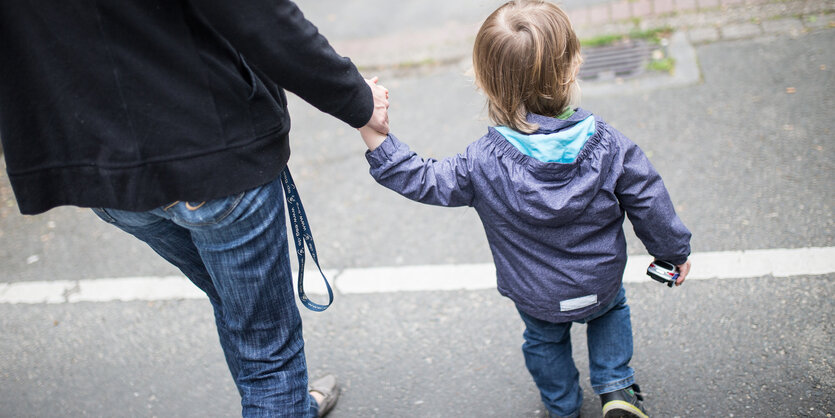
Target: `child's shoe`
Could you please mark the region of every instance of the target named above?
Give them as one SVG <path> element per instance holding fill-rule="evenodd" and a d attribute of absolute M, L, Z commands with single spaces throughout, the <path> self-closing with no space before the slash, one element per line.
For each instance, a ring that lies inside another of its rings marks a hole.
<path fill-rule="evenodd" d="M 643 397 L 640 392 L 638 385 L 634 384 L 632 386 L 612 392 L 601 394 L 601 401 L 603 405 L 603 412 L 604 418 L 648 418 L 642 405 Z"/>

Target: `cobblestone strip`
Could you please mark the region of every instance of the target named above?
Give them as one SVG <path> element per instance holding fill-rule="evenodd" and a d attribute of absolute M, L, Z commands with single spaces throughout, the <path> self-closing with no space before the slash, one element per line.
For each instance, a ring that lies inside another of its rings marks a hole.
<path fill-rule="evenodd" d="M 722 40 L 742 39 L 771 34 L 796 36 L 812 30 L 835 27 L 835 1 L 831 0 L 617 0 L 610 3 L 567 11 L 581 38 L 588 39 L 606 35 L 625 34 L 636 31 L 668 27 L 687 32 L 690 42 L 697 44 Z"/>

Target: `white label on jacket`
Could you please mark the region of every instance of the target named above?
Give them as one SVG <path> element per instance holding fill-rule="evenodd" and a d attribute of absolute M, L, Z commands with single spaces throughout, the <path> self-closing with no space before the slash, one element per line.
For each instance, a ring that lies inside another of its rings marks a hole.
<path fill-rule="evenodd" d="M 564 312 L 564 311 L 568 311 L 580 309 L 589 306 L 596 304 L 598 299 L 596 294 L 577 298 L 566 300 L 560 302 L 560 310 Z"/>

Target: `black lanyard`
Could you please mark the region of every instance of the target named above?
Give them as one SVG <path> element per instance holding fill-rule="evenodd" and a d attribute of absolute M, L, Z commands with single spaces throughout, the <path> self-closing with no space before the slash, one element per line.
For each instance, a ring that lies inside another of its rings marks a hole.
<path fill-rule="evenodd" d="M 294 237 L 294 241 L 298 258 L 298 293 L 302 304 L 310 310 L 320 312 L 325 310 L 332 304 L 334 297 L 331 287 L 319 264 L 317 254 L 314 243 L 308 220 L 296 187 L 290 174 L 289 169 L 286 166 L 281 174 L 281 178 L 289 211 L 290 225 Z M 303 286 L 303 281 L 305 261 L 305 254 L 304 243 L 306 242 L 312 258 L 320 272 L 327 288 L 329 299 L 327 305 L 323 305 L 312 302 L 305 294 Z"/>

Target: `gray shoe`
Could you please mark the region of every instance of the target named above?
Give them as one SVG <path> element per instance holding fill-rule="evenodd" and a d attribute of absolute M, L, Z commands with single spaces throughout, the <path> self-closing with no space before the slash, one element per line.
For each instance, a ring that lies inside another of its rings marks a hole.
<path fill-rule="evenodd" d="M 632 386 L 609 393 L 600 394 L 603 407 L 603 412 L 604 418 L 648 418 L 645 410 L 642 404 L 643 398 L 637 385 L 633 384 Z"/>
<path fill-rule="evenodd" d="M 336 377 L 332 375 L 328 375 L 313 382 L 309 385 L 309 392 L 317 392 L 325 396 L 319 405 L 318 417 L 324 417 L 336 404 L 340 394 L 339 388 L 336 382 Z"/>

